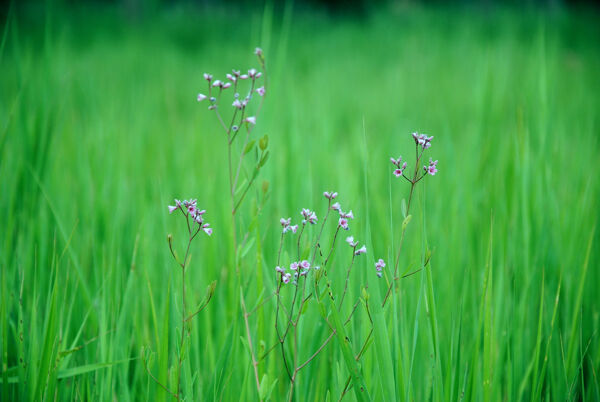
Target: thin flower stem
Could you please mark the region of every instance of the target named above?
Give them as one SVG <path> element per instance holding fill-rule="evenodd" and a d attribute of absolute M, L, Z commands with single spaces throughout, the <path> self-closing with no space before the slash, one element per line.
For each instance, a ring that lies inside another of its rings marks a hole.
<path fill-rule="evenodd" d="M 352 252 L 352 259 L 347 271 L 347 275 L 346 277 L 344 289 L 338 308 L 338 310 L 341 310 L 341 307 L 347 291 L 349 280 L 350 273 L 356 254 L 355 255 L 356 246 L 354 246 Z"/>
<path fill-rule="evenodd" d="M 146 360 L 142 357 L 142 361 L 145 369 L 148 374 L 154 381 L 157 384 L 172 396 L 178 400 L 180 400 L 180 396 L 174 393 L 170 390 L 157 379 L 148 368 Z"/>
<path fill-rule="evenodd" d="M 329 336 L 317 350 L 315 353 L 302 364 L 296 368 L 295 372 L 297 373 L 298 372 L 312 361 L 326 346 L 330 341 L 332 338 L 336 333 L 335 329 Z"/>

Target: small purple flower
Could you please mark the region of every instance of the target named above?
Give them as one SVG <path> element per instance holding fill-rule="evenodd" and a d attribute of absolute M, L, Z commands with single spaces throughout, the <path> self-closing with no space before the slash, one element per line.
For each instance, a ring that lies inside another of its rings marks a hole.
<path fill-rule="evenodd" d="M 231 87 L 231 83 L 227 82 L 228 83 L 223 83 L 222 85 L 222 89 L 226 89 L 230 87 Z"/>
<path fill-rule="evenodd" d="M 353 236 L 349 236 L 346 238 L 346 242 L 352 247 L 355 248 L 358 244 L 358 242 L 354 240 Z"/>
<path fill-rule="evenodd" d="M 232 70 L 233 74 L 236 78 L 239 78 L 240 76 L 240 70 Z"/>
<path fill-rule="evenodd" d="M 200 102 L 208 98 L 207 97 L 207 96 L 203 94 L 199 93 L 197 96 L 197 101 Z"/>
<path fill-rule="evenodd" d="M 226 74 L 226 78 L 232 82 L 236 82 L 237 78 L 231 74 Z"/>
<path fill-rule="evenodd" d="M 395 166 L 399 167 L 401 161 L 402 161 L 402 157 L 401 156 L 397 159 L 393 159 L 395 158 L 391 157 L 390 160 Z"/>
<path fill-rule="evenodd" d="M 337 203 L 334 203 L 331 207 L 332 210 L 341 211 L 341 206 L 339 202 L 335 202 Z"/>
<path fill-rule="evenodd" d="M 299 265 L 302 269 L 306 270 L 310 269 L 310 263 L 306 260 L 302 260 Z"/>
<path fill-rule="evenodd" d="M 434 137 L 433 136 L 429 137 L 428 136 L 424 134 L 420 134 L 417 132 L 413 133 L 412 134 L 412 135 L 415 141 L 415 143 L 423 148 L 423 150 L 427 149 L 431 146 L 431 142 Z"/>
<path fill-rule="evenodd" d="M 250 117 L 248 117 L 244 119 L 244 121 L 249 123 L 253 125 L 257 124 L 256 123 L 256 117 L 252 116 Z"/>
<path fill-rule="evenodd" d="M 350 219 L 354 219 L 354 216 L 352 210 L 348 211 L 350 212 L 345 213 L 340 210 L 339 212 L 341 217 L 344 218 Z"/>
<path fill-rule="evenodd" d="M 289 273 L 285 273 L 287 274 L 282 275 L 282 280 L 284 284 L 288 284 L 290 280 L 291 276 Z"/>
<path fill-rule="evenodd" d="M 256 55 L 260 57 L 261 56 L 263 56 L 263 51 L 260 47 L 256 47 L 254 53 Z"/>
<path fill-rule="evenodd" d="M 375 264 L 376 269 L 377 271 L 381 271 L 386 265 L 383 259 L 379 259 Z"/>
<path fill-rule="evenodd" d="M 256 91 L 261 97 L 265 95 L 266 92 L 264 86 L 262 86 L 258 88 L 257 87 Z"/>
<path fill-rule="evenodd" d="M 169 212 L 170 214 L 174 211 L 180 208 L 176 206 L 168 206 Z"/>
<path fill-rule="evenodd" d="M 359 256 L 357 255 L 363 254 L 367 252 L 366 246 L 364 244 L 361 248 L 355 251 L 354 255 Z"/>
<path fill-rule="evenodd" d="M 285 273 L 285 269 L 279 266 L 276 266 L 275 268 L 276 272 L 283 274 Z"/>
<path fill-rule="evenodd" d="M 187 209 L 189 214 L 193 217 L 195 217 L 197 209 L 196 208 L 195 204 L 188 204 Z"/>
<path fill-rule="evenodd" d="M 236 107 L 238 109 L 242 109 L 243 107 L 241 102 L 237 99 L 236 98 L 232 104 L 232 106 Z"/>
<path fill-rule="evenodd" d="M 346 218 L 342 217 L 340 217 L 338 222 L 339 226 L 345 230 L 347 230 L 349 229 L 348 224 L 348 220 Z"/>
<path fill-rule="evenodd" d="M 280 222 L 283 227 L 289 226 L 291 223 L 291 217 L 286 219 L 282 218 L 281 217 Z"/>
<path fill-rule="evenodd" d="M 205 80 L 209 81 L 210 82 L 212 80 L 213 76 L 211 74 L 205 73 L 203 75 Z"/>
<path fill-rule="evenodd" d="M 257 70 L 253 68 L 249 70 L 248 71 L 248 75 L 250 78 L 254 78 L 256 76 L 257 72 Z"/>
<path fill-rule="evenodd" d="M 202 228 L 207 235 L 210 236 L 211 236 L 213 231 L 212 228 L 210 228 L 208 223 L 207 223 L 203 225 Z"/>
<path fill-rule="evenodd" d="M 298 227 L 297 223 L 296 225 L 290 225 L 289 228 L 292 232 L 293 233 L 295 234 L 297 231 Z"/>
<path fill-rule="evenodd" d="M 297 270 L 299 266 L 299 263 L 297 262 L 292 262 L 290 265 L 290 270 L 294 271 L 298 271 Z"/>
<path fill-rule="evenodd" d="M 393 174 L 397 177 L 401 177 L 403 173 L 403 170 L 401 169 L 395 169 L 393 172 Z"/>
<path fill-rule="evenodd" d="M 433 161 L 430 157 L 429 166 L 424 166 L 424 170 L 426 170 L 428 174 L 432 175 L 432 176 L 436 174 L 438 170 L 437 171 L 437 166 L 438 160 Z"/>
<path fill-rule="evenodd" d="M 216 79 L 212 85 L 214 87 L 222 87 L 223 83 L 223 82 L 217 79 L 217 81 Z"/>
<path fill-rule="evenodd" d="M 327 191 L 323 193 L 324 197 L 330 200 L 332 200 L 336 198 L 338 194 L 337 192 L 327 192 Z"/>
<path fill-rule="evenodd" d="M 239 78 L 239 79 L 243 80 L 248 79 L 248 75 L 246 74 L 242 74 L 244 75 L 240 75 Z"/>

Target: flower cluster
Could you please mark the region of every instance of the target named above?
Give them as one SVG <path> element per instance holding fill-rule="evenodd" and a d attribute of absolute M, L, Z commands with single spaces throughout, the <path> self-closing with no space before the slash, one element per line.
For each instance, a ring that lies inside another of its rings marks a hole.
<path fill-rule="evenodd" d="M 414 139 L 417 146 L 421 146 L 423 150 L 427 149 L 431 146 L 431 142 L 434 137 L 432 136 L 428 137 L 428 136 L 424 134 L 420 134 L 417 132 L 413 132 L 412 135 Z"/>
<path fill-rule="evenodd" d="M 201 93 L 197 94 L 197 101 L 201 102 L 208 99 L 210 104 L 208 110 L 217 110 L 220 96 L 224 90 L 233 87 L 234 97 L 232 104 L 236 112 L 241 110 L 242 114 L 239 123 L 246 123 L 252 125 L 256 124 L 256 116 L 245 116 L 246 109 L 252 98 L 253 93 L 257 93 L 261 98 L 265 96 L 266 92 L 265 85 L 257 87 L 257 81 L 263 73 L 252 67 L 243 75 L 240 70 L 233 69 L 231 73 L 226 74 L 226 80 L 214 79 L 212 74 L 204 73 L 203 77 L 208 82 L 208 95 Z M 250 81 L 250 89 L 246 96 L 242 96 L 239 91 L 239 83 L 246 80 Z M 258 57 L 261 64 L 264 68 L 264 55 L 262 49 L 256 48 L 255 53 Z M 231 131 L 236 132 L 239 130 L 239 125 L 231 125 Z"/>
<path fill-rule="evenodd" d="M 433 161 L 432 158 L 430 158 L 429 165 L 425 165 L 424 168 L 427 174 L 434 175 L 438 172 L 437 167 L 438 160 Z"/>
<path fill-rule="evenodd" d="M 318 266 L 312 267 L 308 260 L 304 260 L 300 261 L 295 261 L 290 264 L 289 269 L 292 272 L 286 272 L 286 268 L 281 266 L 276 266 L 275 271 L 281 275 L 281 281 L 285 284 L 289 283 L 292 277 L 294 279 L 292 283 L 295 285 L 299 276 L 305 276 L 309 273 L 310 269 L 318 270 L 320 268 Z"/>
<path fill-rule="evenodd" d="M 212 229 L 209 223 L 204 222 L 203 217 L 206 211 L 197 208 L 197 200 L 193 199 L 181 201 L 175 198 L 175 206 L 168 206 L 169 212 L 170 214 L 177 210 L 181 210 L 185 216 L 190 218 L 198 224 L 200 229 L 202 229 L 208 236 L 212 235 Z"/>
<path fill-rule="evenodd" d="M 380 278 L 381 278 L 383 273 L 382 272 L 383 269 L 386 265 L 383 259 L 379 259 L 375 264 L 376 272 L 377 270 L 376 275 Z"/>
<path fill-rule="evenodd" d="M 337 197 L 338 193 L 336 192 L 327 192 L 327 191 L 323 193 L 324 197 L 329 200 L 333 200 Z"/>
<path fill-rule="evenodd" d="M 349 236 L 346 238 L 346 242 L 354 249 L 354 255 L 359 256 L 357 255 L 363 254 L 367 252 L 366 246 L 364 245 L 356 251 L 356 247 L 358 246 L 358 241 L 355 241 L 354 237 L 353 236 Z"/>
<path fill-rule="evenodd" d="M 298 225 L 291 225 L 291 217 L 287 218 L 288 219 L 282 218 L 281 217 L 280 222 L 283 228 L 283 232 L 284 234 L 291 230 L 295 235 L 296 231 L 297 233 Z"/>
<path fill-rule="evenodd" d="M 407 166 L 407 162 L 402 163 L 402 158 L 401 155 L 398 159 L 390 158 L 392 164 L 396 166 L 396 168 L 393 172 L 393 174 L 397 177 L 399 177 L 403 175 L 403 171 L 405 170 Z"/>
<path fill-rule="evenodd" d="M 305 208 L 303 208 L 301 212 L 301 214 L 304 218 L 302 221 L 303 224 L 309 223 L 312 224 L 316 224 L 318 219 L 315 212 Z"/>

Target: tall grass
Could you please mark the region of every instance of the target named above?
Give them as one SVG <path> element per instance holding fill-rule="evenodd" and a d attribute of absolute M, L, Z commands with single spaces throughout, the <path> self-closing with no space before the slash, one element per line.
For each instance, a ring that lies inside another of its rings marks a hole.
<path fill-rule="evenodd" d="M 156 352 L 148 364 L 164 384 L 176 371 L 166 357 L 175 346 L 181 296 L 165 236 L 172 232 L 176 241 L 186 236 L 168 217 L 166 206 L 174 199 L 197 195 L 200 204 L 210 212 L 214 236 L 193 246 L 190 257 L 198 267 L 187 274 L 189 294 L 199 299 L 214 279 L 219 282 L 210 305 L 194 320 L 184 383 L 193 398 L 212 400 L 255 400 L 258 396 L 244 329 L 233 260 L 225 141 L 212 115 L 194 97 L 205 87 L 201 74 L 254 66 L 253 46 L 262 45 L 270 62 L 271 90 L 255 132 L 269 135 L 271 156 L 260 176 L 270 182 L 269 200 L 259 216 L 255 242 L 241 261 L 250 312 L 275 288 L 273 272 L 280 237 L 279 218 L 322 203 L 321 191 L 335 189 L 356 214 L 355 234 L 367 240 L 368 258 L 357 261 L 352 273 L 369 287 L 370 305 L 383 298 L 387 286 L 375 277 L 373 263 L 379 256 L 393 262 L 403 223 L 402 204 L 409 189 L 390 174 L 389 156 L 412 155 L 412 130 L 436 135 L 433 150 L 440 172 L 417 191 L 400 263 L 401 275 L 417 270 L 431 250 L 428 268 L 399 281 L 391 306 L 373 311 L 375 339 L 359 362 L 363 379 L 373 400 L 600 400 L 599 297 L 598 241 L 600 97 L 600 33 L 595 10 L 537 10 L 392 7 L 363 17 L 336 17 L 287 8 L 282 16 L 271 8 L 240 12 L 218 8 L 169 8 L 159 15 L 130 20 L 114 8 L 92 6 L 82 9 L 14 8 L 3 23 L 0 55 L 0 307 L 2 400 L 166 400 L 170 397 L 148 377 L 140 359 L 144 345 Z M 351 372 L 341 338 L 304 369 L 294 390 L 297 400 L 338 400 Z M 279 355 L 273 352 L 260 362 L 261 397 L 282 400 L 289 388 Z M 260 357 L 275 341 L 273 304 L 268 302 L 249 318 L 256 352 Z M 301 362 L 318 347 L 326 331 L 311 308 L 299 329 Z M 365 316 L 344 330 L 356 350 L 369 332 Z M 356 301 L 361 289 L 350 287 L 348 298 Z M 346 274 L 340 269 L 330 280 L 343 282 Z M 240 215 L 248 216 L 253 207 L 250 201 Z M 355 400 L 355 392 L 346 392 L 344 399 Z"/>

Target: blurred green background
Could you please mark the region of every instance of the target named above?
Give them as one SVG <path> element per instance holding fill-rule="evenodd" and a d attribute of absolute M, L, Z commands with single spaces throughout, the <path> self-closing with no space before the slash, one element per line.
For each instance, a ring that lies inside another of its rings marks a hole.
<path fill-rule="evenodd" d="M 212 113 L 195 96 L 205 90 L 204 71 L 221 79 L 232 69 L 256 68 L 255 45 L 265 49 L 270 82 L 264 108 L 253 135 L 269 134 L 271 155 L 242 215 L 242 227 L 249 225 L 252 199 L 259 198 L 262 180 L 269 181 L 269 198 L 257 221 L 261 248 L 254 247 L 242 262 L 250 306 L 275 288 L 273 277 L 282 216 L 300 220 L 299 210 L 307 206 L 323 216 L 326 205 L 321 192 L 335 189 L 344 208 L 355 211 L 351 234 L 368 244 L 369 253 L 353 270 L 352 301 L 360 294 L 359 284 L 376 282 L 373 261 L 384 257 L 390 266 L 402 223 L 400 205 L 410 186 L 392 176 L 389 157 L 413 158 L 413 130 L 436 136 L 429 154 L 439 160 L 437 176 L 428 178 L 417 192 L 400 271 L 414 270 L 427 245 L 434 253 L 430 264 L 437 315 L 433 332 L 431 299 L 424 290 L 424 271 L 400 281 L 394 305 L 386 314 L 395 365 L 393 377 L 403 376 L 407 389 L 397 389 L 398 400 L 600 400 L 599 286 L 598 241 L 600 98 L 600 13 L 590 5 L 461 3 L 362 3 L 351 10 L 320 4 L 155 3 L 139 8 L 140 3 L 16 3 L 3 9 L 0 52 L 0 233 L 2 400 L 156 400 L 168 396 L 148 378 L 139 357 L 144 346 L 158 353 L 151 366 L 155 372 L 166 369 L 165 345 L 175 348 L 179 278 L 165 239 L 172 232 L 179 247 L 186 232 L 180 220 L 166 213 L 174 198 L 197 198 L 215 234 L 195 243 L 189 276 L 191 292 L 201 296 L 212 279 L 219 281 L 212 303 L 194 322 L 190 361 L 195 400 L 258 400 L 243 334 L 232 252 L 226 141 Z M 333 343 L 301 373 L 296 400 L 338 400 L 348 374 L 339 351 Z M 268 302 L 250 319 L 256 350 L 273 345 L 274 304 Z M 258 367 L 273 387 L 272 400 L 287 398 L 288 380 L 281 369 L 281 356 L 273 352 Z M 374 400 L 383 400 L 374 348 L 364 354 L 363 369 Z M 301 330 L 307 356 L 324 331 L 318 316 L 309 314 Z M 350 328 L 353 337 L 365 339 L 365 317 Z"/>

